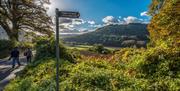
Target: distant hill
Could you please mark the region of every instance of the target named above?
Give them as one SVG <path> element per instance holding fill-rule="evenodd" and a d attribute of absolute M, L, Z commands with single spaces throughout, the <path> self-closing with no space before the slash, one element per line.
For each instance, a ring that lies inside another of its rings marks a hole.
<path fill-rule="evenodd" d="M 105 26 L 101 28 L 100 28 L 95 31 L 81 35 L 77 36 L 75 36 L 62 39 L 66 42 L 71 43 L 93 44 L 102 44 L 106 46 L 110 46 L 127 47 L 131 47 L 136 45 L 138 47 L 145 47 L 147 42 L 148 42 L 148 36 L 149 34 L 147 30 L 147 24 L 133 23 L 132 24 L 120 25 L 111 25 Z"/>

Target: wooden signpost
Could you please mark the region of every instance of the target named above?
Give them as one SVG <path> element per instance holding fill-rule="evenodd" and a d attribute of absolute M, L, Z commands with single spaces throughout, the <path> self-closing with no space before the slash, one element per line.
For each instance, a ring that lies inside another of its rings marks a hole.
<path fill-rule="evenodd" d="M 59 47 L 59 18 L 63 17 L 66 18 L 79 18 L 80 17 L 80 13 L 79 12 L 65 11 L 58 11 L 60 10 L 56 8 L 56 12 L 55 10 L 56 14 L 56 62 L 57 60 L 56 67 L 56 91 L 59 91 L 59 67 L 60 55 L 59 50 L 60 52 Z"/>

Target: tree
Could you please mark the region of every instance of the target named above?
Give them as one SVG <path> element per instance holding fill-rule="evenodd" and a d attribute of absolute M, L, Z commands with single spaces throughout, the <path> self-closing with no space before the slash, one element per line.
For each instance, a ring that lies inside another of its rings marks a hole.
<path fill-rule="evenodd" d="M 149 14 L 153 15 L 157 14 L 164 4 L 165 0 L 152 0 L 152 4 L 150 5 Z"/>
<path fill-rule="evenodd" d="M 154 16 L 153 17 L 150 24 L 149 23 L 148 29 L 150 33 L 151 42 L 155 45 L 157 46 L 161 45 L 161 41 L 162 42 L 168 46 L 175 47 L 180 45 L 180 13 L 180 0 L 153 0 L 153 2 L 151 6 L 150 7 L 150 11 L 149 13 Z M 159 7 L 158 9 L 152 7 Z"/>
<path fill-rule="evenodd" d="M 1 0 L 0 3 L 0 25 L 4 28 L 8 35 L 11 41 L 12 40 L 18 41 L 18 35 L 19 31 L 23 31 L 28 30 L 34 32 L 38 32 L 49 35 L 49 37 L 52 33 L 51 29 L 52 30 L 51 26 L 52 22 L 51 17 L 50 18 L 47 14 L 47 10 L 44 5 L 46 4 L 50 4 L 49 1 L 50 0 Z"/>

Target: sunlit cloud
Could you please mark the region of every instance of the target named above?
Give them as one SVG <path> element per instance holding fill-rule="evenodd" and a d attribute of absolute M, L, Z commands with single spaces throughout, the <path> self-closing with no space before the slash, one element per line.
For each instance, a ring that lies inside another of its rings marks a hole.
<path fill-rule="evenodd" d="M 143 11 L 145 12 L 140 13 L 141 16 L 149 16 L 147 11 Z"/>
<path fill-rule="evenodd" d="M 72 24 L 75 25 L 80 25 L 85 23 L 87 22 L 82 19 L 73 19 Z"/>
<path fill-rule="evenodd" d="M 94 25 L 95 23 L 95 21 L 88 21 L 89 24 Z"/>
<path fill-rule="evenodd" d="M 131 16 L 127 16 L 129 17 L 124 18 L 124 20 L 127 24 L 132 23 L 141 23 L 142 21 L 143 20 L 136 18 L 138 17 Z"/>
<path fill-rule="evenodd" d="M 118 19 L 114 18 L 116 17 L 110 16 L 106 16 L 106 17 L 102 19 L 103 23 L 107 24 L 111 24 L 118 23 Z"/>

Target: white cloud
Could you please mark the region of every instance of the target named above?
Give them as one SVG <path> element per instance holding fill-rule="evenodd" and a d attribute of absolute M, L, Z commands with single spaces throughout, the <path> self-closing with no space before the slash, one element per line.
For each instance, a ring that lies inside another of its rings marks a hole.
<path fill-rule="evenodd" d="M 60 20 L 60 24 L 66 24 L 79 25 L 86 23 L 87 22 L 82 19 L 75 19 L 65 18 L 61 18 Z"/>
<path fill-rule="evenodd" d="M 64 24 L 60 24 L 60 26 L 59 26 L 62 31 L 64 29 L 69 30 L 73 30 L 75 26 L 71 24 L 65 23 Z"/>
<path fill-rule="evenodd" d="M 143 11 L 145 12 L 140 13 L 141 16 L 149 16 L 147 11 Z"/>
<path fill-rule="evenodd" d="M 95 23 L 95 21 L 88 21 L 89 24 L 94 25 Z"/>
<path fill-rule="evenodd" d="M 72 24 L 75 25 L 80 25 L 85 23 L 87 22 L 82 19 L 73 19 Z"/>
<path fill-rule="evenodd" d="M 76 26 L 70 24 L 68 27 L 73 28 Z"/>
<path fill-rule="evenodd" d="M 78 19 L 64 18 L 60 18 L 59 22 L 60 20 L 60 28 L 62 31 L 65 30 L 69 30 L 73 31 L 79 26 L 86 23 L 87 22 L 82 19 Z"/>
<path fill-rule="evenodd" d="M 103 25 L 99 24 L 95 25 L 90 25 L 90 27 L 97 28 L 103 27 Z"/>
<path fill-rule="evenodd" d="M 149 23 L 149 19 L 141 19 L 133 16 L 129 16 L 125 18 L 124 19 L 124 23 L 126 24 L 133 23 L 137 23 L 148 24 Z"/>
<path fill-rule="evenodd" d="M 127 16 L 129 17 L 124 18 L 125 23 L 129 24 L 130 23 L 142 23 L 142 20 L 137 18 L 138 17 L 131 16 Z"/>
<path fill-rule="evenodd" d="M 118 20 L 112 16 L 107 16 L 101 20 L 103 21 L 103 22 L 107 24 L 111 24 L 118 23 Z"/>
<path fill-rule="evenodd" d="M 149 20 L 147 19 L 142 19 L 132 16 L 128 16 L 124 18 L 120 16 L 116 19 L 116 18 L 112 16 L 108 16 L 104 18 L 103 17 L 103 21 L 102 19 L 103 23 L 105 23 L 104 27 L 105 25 L 114 24 L 121 24 L 119 25 L 123 24 L 136 23 L 145 23 L 145 24 L 149 23 Z M 147 13 L 147 12 L 146 11 L 146 13 Z M 145 13 L 144 12 L 144 14 L 145 14 Z M 97 26 L 97 25 L 96 24 L 96 26 Z"/>

